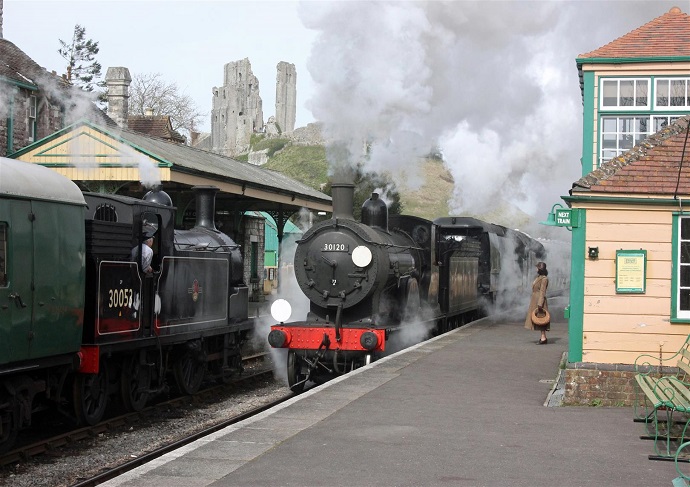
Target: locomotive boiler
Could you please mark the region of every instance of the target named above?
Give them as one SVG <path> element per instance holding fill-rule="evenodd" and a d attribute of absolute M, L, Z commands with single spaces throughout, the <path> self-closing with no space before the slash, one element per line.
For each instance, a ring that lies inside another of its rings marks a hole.
<path fill-rule="evenodd" d="M 73 182 L 47 168 L 0 157 L 0 367 L 0 451 L 10 449 L 20 429 L 29 426 L 35 413 L 47 409 L 58 410 L 81 424 L 96 424 L 114 398 L 128 410 L 142 410 L 149 398 L 174 386 L 184 394 L 197 391 L 205 377 L 221 380 L 241 371 L 241 346 L 254 326 L 248 316 L 248 290 L 242 278 L 242 259 L 239 247 L 226 235 L 216 229 L 213 222 L 216 187 L 196 187 L 196 225 L 190 230 L 174 229 L 176 211 L 169 196 L 163 192 L 150 192 L 142 199 L 94 193 L 82 193 Z M 152 272 L 146 272 L 141 261 L 142 252 L 131 251 L 153 236 Z"/>

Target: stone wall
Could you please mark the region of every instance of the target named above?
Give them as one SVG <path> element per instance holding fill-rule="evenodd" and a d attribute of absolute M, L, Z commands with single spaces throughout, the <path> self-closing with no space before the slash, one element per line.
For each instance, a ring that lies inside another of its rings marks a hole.
<path fill-rule="evenodd" d="M 263 285 L 264 267 L 265 231 L 265 219 L 260 217 L 256 217 L 245 215 L 243 218 L 243 230 L 244 234 L 242 238 L 243 270 L 244 281 L 249 286 L 249 301 L 264 301 Z M 252 278 L 251 272 L 252 244 L 256 243 L 257 253 L 255 257 L 257 260 L 257 278 Z"/>
<path fill-rule="evenodd" d="M 31 91 L 21 88 L 16 88 L 0 100 L 0 126 L 0 156 L 8 156 L 8 137 L 12 137 L 12 152 L 18 151 L 34 142 L 63 128 L 62 119 L 62 107 L 54 104 L 46 96 L 43 91 Z M 30 123 L 32 123 L 28 115 L 30 100 L 31 95 L 36 96 L 36 115 L 35 132 L 32 138 Z M 11 117 L 12 133 L 9 133 L 8 121 Z"/>

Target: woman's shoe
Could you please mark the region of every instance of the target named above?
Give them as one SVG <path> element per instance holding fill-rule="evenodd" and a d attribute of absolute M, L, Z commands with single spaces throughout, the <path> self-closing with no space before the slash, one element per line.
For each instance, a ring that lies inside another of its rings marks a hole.
<path fill-rule="evenodd" d="M 538 344 L 542 345 L 543 344 L 547 344 L 548 340 L 548 339 L 541 340 L 541 338 L 538 342 Z"/>

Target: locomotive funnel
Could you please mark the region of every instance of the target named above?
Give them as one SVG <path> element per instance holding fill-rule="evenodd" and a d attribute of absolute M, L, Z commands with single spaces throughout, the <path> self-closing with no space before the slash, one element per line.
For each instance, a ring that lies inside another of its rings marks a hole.
<path fill-rule="evenodd" d="M 196 200 L 196 227 L 202 227 L 211 230 L 215 232 L 219 232 L 215 226 L 214 220 L 215 210 L 215 194 L 220 190 L 214 186 L 195 186 L 191 188 L 195 192 Z"/>
<path fill-rule="evenodd" d="M 354 220 L 353 210 L 354 200 L 354 184 L 348 183 L 332 183 L 332 190 L 333 218 Z"/>

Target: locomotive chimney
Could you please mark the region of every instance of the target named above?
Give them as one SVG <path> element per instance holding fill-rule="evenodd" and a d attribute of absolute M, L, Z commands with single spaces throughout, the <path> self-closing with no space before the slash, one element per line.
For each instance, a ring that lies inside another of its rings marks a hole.
<path fill-rule="evenodd" d="M 354 220 L 353 210 L 354 200 L 354 184 L 350 183 L 333 183 L 331 188 L 333 211 L 333 218 Z"/>
<path fill-rule="evenodd" d="M 202 227 L 216 232 L 220 232 L 216 229 L 214 222 L 215 208 L 215 194 L 220 190 L 214 186 L 195 186 L 191 188 L 195 192 L 196 202 L 196 222 L 195 227 Z"/>

